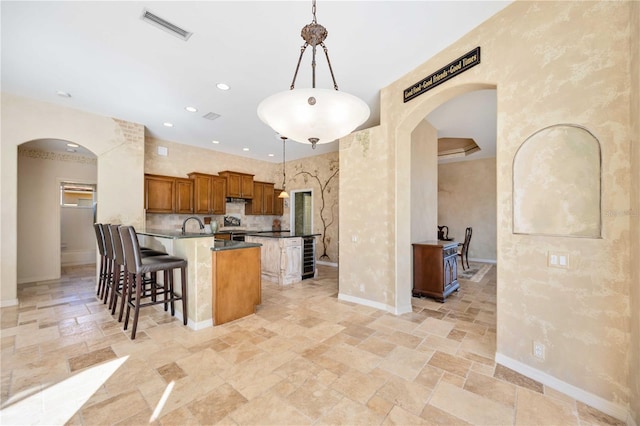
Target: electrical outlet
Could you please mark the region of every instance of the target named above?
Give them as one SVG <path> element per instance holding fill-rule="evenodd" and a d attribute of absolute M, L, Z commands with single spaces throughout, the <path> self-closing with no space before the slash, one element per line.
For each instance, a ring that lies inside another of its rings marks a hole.
<path fill-rule="evenodd" d="M 534 341 L 533 344 L 533 355 L 537 358 L 541 360 L 545 360 L 545 347 L 542 343 Z"/>

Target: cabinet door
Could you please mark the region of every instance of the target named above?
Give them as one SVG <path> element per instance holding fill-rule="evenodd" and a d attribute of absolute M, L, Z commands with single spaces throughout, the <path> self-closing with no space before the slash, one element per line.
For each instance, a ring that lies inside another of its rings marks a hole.
<path fill-rule="evenodd" d="M 274 210 L 273 214 L 277 216 L 282 216 L 284 213 L 284 199 L 280 198 L 279 197 L 280 193 L 282 193 L 282 189 L 274 189 Z"/>
<path fill-rule="evenodd" d="M 242 198 L 249 199 L 253 198 L 255 195 L 254 191 L 255 187 L 254 186 L 253 176 L 249 175 L 240 175 L 241 183 L 241 194 Z"/>
<path fill-rule="evenodd" d="M 211 177 L 207 175 L 191 174 L 190 175 L 194 181 L 194 213 L 199 214 L 210 214 L 212 210 L 211 205 L 211 198 L 212 184 Z"/>
<path fill-rule="evenodd" d="M 274 215 L 274 184 L 266 183 L 263 186 L 263 215 Z"/>
<path fill-rule="evenodd" d="M 149 175 L 145 175 L 145 208 L 147 213 L 174 213 L 174 202 L 175 178 L 166 176 Z"/>
<path fill-rule="evenodd" d="M 217 176 L 213 176 L 212 179 L 212 214 L 226 214 L 226 179 Z"/>
<path fill-rule="evenodd" d="M 192 179 L 176 178 L 175 181 L 175 212 L 181 214 L 190 214 L 194 212 L 193 193 L 194 183 Z"/>
<path fill-rule="evenodd" d="M 236 174 L 226 174 L 226 191 L 228 197 L 238 198 L 242 197 L 242 184 L 240 175 Z"/>
<path fill-rule="evenodd" d="M 260 215 L 264 214 L 263 209 L 263 204 L 264 184 L 260 183 L 255 183 L 253 184 L 252 213 Z"/>
<path fill-rule="evenodd" d="M 457 257 L 451 256 L 444 259 L 444 272 L 443 276 L 444 292 L 446 292 L 457 280 Z"/>

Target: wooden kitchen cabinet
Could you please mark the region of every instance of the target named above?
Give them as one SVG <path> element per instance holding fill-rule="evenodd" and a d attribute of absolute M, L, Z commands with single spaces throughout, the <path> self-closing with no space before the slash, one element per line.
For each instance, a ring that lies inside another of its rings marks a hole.
<path fill-rule="evenodd" d="M 429 241 L 413 244 L 413 296 L 425 296 L 432 297 L 439 301 L 444 302 L 447 296 L 460 287 L 457 278 L 457 251 L 458 243 L 445 241 Z"/>
<path fill-rule="evenodd" d="M 159 175 L 145 174 L 145 186 L 144 190 L 145 198 L 145 209 L 147 213 L 172 213 L 189 214 L 193 213 L 193 183 L 190 179 Z"/>
<path fill-rule="evenodd" d="M 228 171 L 221 171 L 218 175 L 226 179 L 226 197 L 236 198 L 252 199 L 254 195 L 253 175 L 243 173 Z"/>
<path fill-rule="evenodd" d="M 193 172 L 188 175 L 193 182 L 194 186 L 194 213 L 199 214 L 226 214 L 226 180 L 219 176 L 195 172 Z"/>
<path fill-rule="evenodd" d="M 147 213 L 174 213 L 175 205 L 175 177 L 157 175 L 145 174 L 144 186 L 145 202 L 145 209 Z"/>
<path fill-rule="evenodd" d="M 212 313 L 214 325 L 219 325 L 255 313 L 257 305 L 261 305 L 261 247 L 251 247 L 240 249 L 212 251 Z"/>
<path fill-rule="evenodd" d="M 190 214 L 194 212 L 194 201 L 193 197 L 194 183 L 191 179 L 181 178 L 175 178 L 175 213 L 182 214 Z"/>
<path fill-rule="evenodd" d="M 279 195 L 284 191 L 281 189 L 274 189 L 274 210 L 273 214 L 277 216 L 282 216 L 284 213 L 284 200 L 283 198 L 279 198 Z"/>
<path fill-rule="evenodd" d="M 272 183 L 254 181 L 254 185 L 253 198 L 245 204 L 245 214 L 250 215 L 274 215 L 274 184 Z"/>

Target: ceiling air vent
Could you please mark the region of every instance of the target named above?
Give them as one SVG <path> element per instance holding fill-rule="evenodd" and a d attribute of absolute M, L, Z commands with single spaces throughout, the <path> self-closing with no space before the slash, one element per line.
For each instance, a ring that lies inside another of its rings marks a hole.
<path fill-rule="evenodd" d="M 202 117 L 204 118 L 212 121 L 220 117 L 220 115 L 213 112 L 210 112 L 206 114 Z"/>
<path fill-rule="evenodd" d="M 185 30 L 165 20 L 145 9 L 144 8 L 141 18 L 142 20 L 163 30 L 185 41 L 189 39 L 193 33 Z"/>

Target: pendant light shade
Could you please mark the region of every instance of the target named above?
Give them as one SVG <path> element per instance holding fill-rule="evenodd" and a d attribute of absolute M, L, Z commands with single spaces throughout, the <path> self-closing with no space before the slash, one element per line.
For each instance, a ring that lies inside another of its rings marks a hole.
<path fill-rule="evenodd" d="M 286 135 L 289 139 L 303 143 L 320 144 L 332 142 L 350 133 L 366 121 L 369 116 L 369 107 L 364 101 L 350 94 L 330 89 L 305 88 L 289 90 L 277 93 L 263 100 L 258 107 L 257 111 L 259 118 L 277 132 Z"/>
<path fill-rule="evenodd" d="M 327 48 L 324 41 L 328 35 L 326 28 L 316 22 L 316 0 L 312 0 L 312 7 L 313 21 L 302 29 L 301 36 L 305 41 L 302 47 L 291 85 L 290 90 L 277 93 L 263 100 L 258 106 L 257 113 L 260 119 L 278 133 L 284 135 L 295 141 L 303 143 L 310 143 L 313 149 L 319 143 L 329 143 L 347 135 L 366 121 L 370 113 L 369 107 L 365 102 L 353 95 L 339 91 L 336 83 Z M 333 83 L 333 89 L 319 89 L 315 87 L 316 55 L 317 45 L 323 48 Z M 296 89 L 295 82 L 302 58 L 308 46 L 312 46 L 312 88 Z"/>

